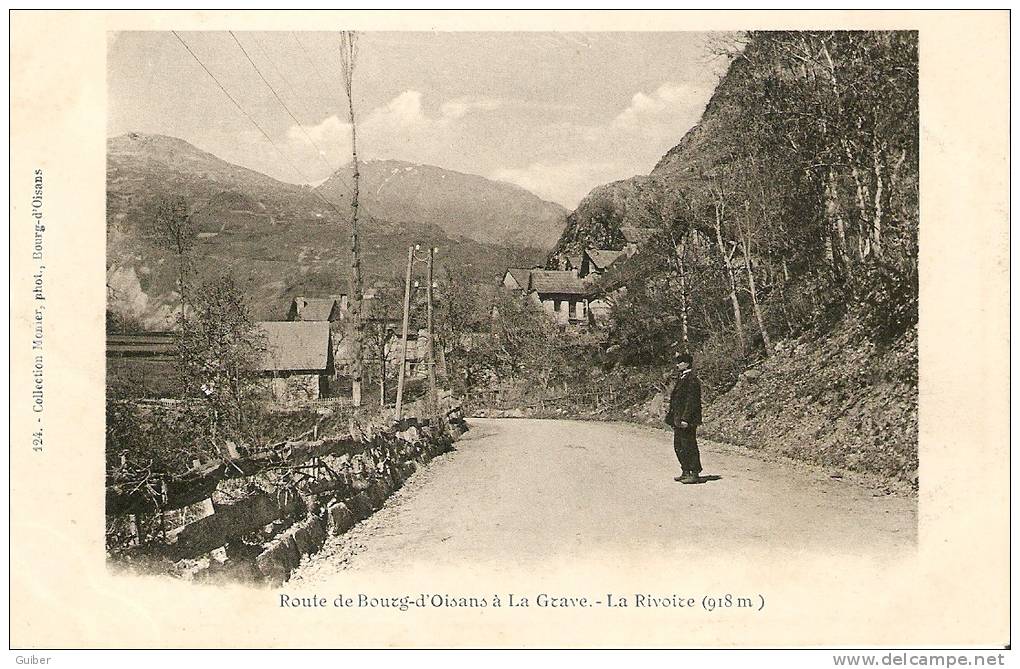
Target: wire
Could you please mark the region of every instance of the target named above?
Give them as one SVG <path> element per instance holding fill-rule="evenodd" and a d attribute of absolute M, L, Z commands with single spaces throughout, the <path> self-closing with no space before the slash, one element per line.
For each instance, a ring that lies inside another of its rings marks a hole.
<path fill-rule="evenodd" d="M 172 30 L 172 34 L 176 37 L 188 52 L 217 85 L 220 89 L 237 108 L 259 131 L 284 159 L 294 172 L 306 183 L 310 182 L 306 176 L 295 165 L 257 121 L 251 116 L 229 92 L 218 79 L 201 60 L 177 32 Z M 309 192 L 319 199 L 340 216 L 345 216 L 334 203 L 324 197 L 314 188 Z"/>
<path fill-rule="evenodd" d="M 295 98 L 303 99 L 298 89 L 275 63 L 268 49 L 263 41 L 253 36 L 253 38 L 260 48 L 263 55 L 283 82 L 291 92 Z M 353 197 L 353 190 L 343 181 L 338 179 L 336 183 L 344 189 L 349 196 Z M 308 100 L 303 100 L 305 103 L 306 111 L 311 111 L 312 106 L 308 104 Z M 340 167 L 335 167 L 332 171 L 333 175 L 339 172 Z M 313 68 L 315 63 L 312 63 Z"/>
<path fill-rule="evenodd" d="M 337 171 L 336 167 L 328 163 L 325 158 L 325 152 L 320 149 L 303 125 L 282 99 L 275 89 L 268 81 L 237 37 L 233 31 L 228 31 L 248 61 L 252 66 L 260 78 L 294 122 L 298 125 L 305 137 L 316 151 L 318 156 L 329 170 L 331 174 Z"/>
<path fill-rule="evenodd" d="M 323 86 L 324 91 L 329 91 L 330 87 L 315 62 L 311 57 L 307 49 L 298 36 L 297 33 L 292 31 L 290 33 L 307 60 Z M 338 98 L 339 108 L 343 109 L 344 105 L 342 100 Z"/>

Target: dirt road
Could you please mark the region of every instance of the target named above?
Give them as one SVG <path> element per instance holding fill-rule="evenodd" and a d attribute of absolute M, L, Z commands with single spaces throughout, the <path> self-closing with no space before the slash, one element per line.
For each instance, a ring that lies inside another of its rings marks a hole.
<path fill-rule="evenodd" d="M 700 440 L 705 473 L 722 477 L 699 485 L 683 485 L 672 480 L 679 472 L 669 433 L 642 426 L 610 423 L 516 419 L 475 419 L 455 450 L 438 458 L 415 474 L 376 514 L 339 538 L 334 538 L 293 576 L 296 581 L 316 582 L 344 569 L 397 567 L 409 557 L 450 566 L 515 556 L 523 561 L 607 546 L 647 550 L 696 541 L 700 548 L 735 549 L 747 545 L 827 550 L 859 555 L 912 548 L 916 539 L 916 497 L 883 494 L 857 484 L 829 478 L 826 473 L 783 462 L 764 462 L 735 448 Z"/>

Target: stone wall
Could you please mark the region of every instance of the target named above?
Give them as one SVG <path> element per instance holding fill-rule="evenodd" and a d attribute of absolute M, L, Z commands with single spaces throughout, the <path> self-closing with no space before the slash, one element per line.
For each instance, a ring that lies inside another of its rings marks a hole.
<path fill-rule="evenodd" d="M 169 532 L 161 543 L 139 546 L 112 557 L 115 565 L 206 582 L 242 582 L 278 585 L 287 580 L 302 558 L 320 550 L 329 536 L 341 534 L 376 511 L 407 479 L 436 456 L 447 451 L 467 429 L 460 407 L 444 395 L 441 419 L 409 418 L 388 425 L 381 420 L 360 427 L 353 425 L 350 435 L 284 444 L 262 463 L 256 474 L 229 478 L 240 471 L 237 465 L 218 465 L 203 497 L 212 499 L 214 512 Z M 115 495 L 113 507 L 108 489 L 108 509 L 121 508 L 132 514 L 135 508 Z M 300 476 L 278 476 L 289 464 Z M 240 462 L 240 469 L 252 467 L 250 460 Z M 167 508 L 184 508 L 174 503 L 172 495 Z"/>

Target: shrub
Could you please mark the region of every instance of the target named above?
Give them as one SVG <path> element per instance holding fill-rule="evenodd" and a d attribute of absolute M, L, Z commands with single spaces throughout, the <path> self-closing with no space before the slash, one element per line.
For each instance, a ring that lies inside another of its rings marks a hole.
<path fill-rule="evenodd" d="M 868 337 L 877 343 L 887 343 L 893 341 L 918 322 L 918 279 L 916 262 L 909 260 L 905 262 L 878 262 L 867 265 L 855 275 L 851 286 L 854 309 Z"/>

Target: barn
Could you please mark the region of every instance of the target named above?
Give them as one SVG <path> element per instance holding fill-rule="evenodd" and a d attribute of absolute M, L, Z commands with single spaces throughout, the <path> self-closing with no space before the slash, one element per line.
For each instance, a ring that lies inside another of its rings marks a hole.
<path fill-rule="evenodd" d="M 257 371 L 276 401 L 289 402 L 323 398 L 329 395 L 331 378 L 334 373 L 334 362 L 332 338 L 329 321 L 270 321 L 257 323 L 264 350 L 257 367 Z"/>

